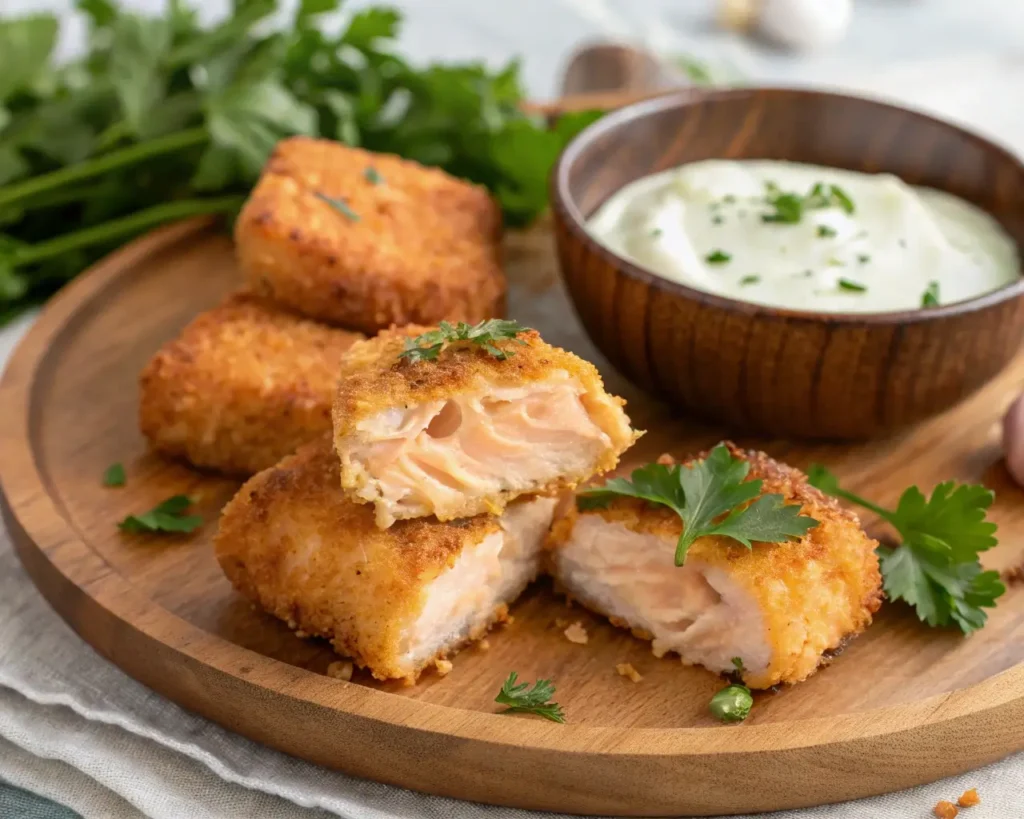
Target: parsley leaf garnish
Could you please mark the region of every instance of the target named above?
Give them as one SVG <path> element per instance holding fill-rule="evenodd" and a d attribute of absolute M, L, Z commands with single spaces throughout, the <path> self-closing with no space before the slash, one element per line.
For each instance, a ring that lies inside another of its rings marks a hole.
<path fill-rule="evenodd" d="M 194 501 L 186 495 L 176 495 L 164 501 L 149 511 L 138 515 L 130 515 L 118 524 L 122 530 L 133 532 L 155 532 L 188 533 L 200 527 L 203 522 L 202 517 L 184 515 Z"/>
<path fill-rule="evenodd" d="M 966 635 L 981 628 L 988 617 L 983 609 L 994 607 L 996 599 L 1006 591 L 996 571 L 982 571 L 978 554 L 996 545 L 996 524 L 986 520 L 986 514 L 994 499 L 994 494 L 984 486 L 950 481 L 938 484 L 929 499 L 914 485 L 903 492 L 895 510 L 888 510 L 841 488 L 836 476 L 820 465 L 813 465 L 808 473 L 810 483 L 825 492 L 869 509 L 894 527 L 903 541 L 897 547 L 881 546 L 877 549 L 886 593 L 890 599 L 902 600 L 913 606 L 919 618 L 931 626 L 957 625 Z"/>
<path fill-rule="evenodd" d="M 779 494 L 760 495 L 763 483 L 760 479 L 746 481 L 751 464 L 740 458 L 734 458 L 724 443 L 711 449 L 706 459 L 686 465 L 649 464 L 634 471 L 629 479 L 613 478 L 600 487 L 582 492 L 577 495 L 577 505 L 582 510 L 604 507 L 616 496 L 634 497 L 668 507 L 677 513 L 683 522 L 683 530 L 676 544 L 675 565 L 683 566 L 689 548 L 697 538 L 708 536 L 728 537 L 749 548 L 755 542 L 776 543 L 802 536 L 820 522 L 802 514 L 800 504 L 784 504 L 784 497 Z"/>
<path fill-rule="evenodd" d="M 818 225 L 816 233 L 819 238 L 831 238 L 837 236 L 837 231 L 830 226 L 822 224 Z"/>
<path fill-rule="evenodd" d="M 732 259 L 731 254 L 729 254 L 720 249 L 716 249 L 710 253 L 705 257 L 705 261 L 710 264 L 721 264 L 729 262 Z"/>
<path fill-rule="evenodd" d="M 759 275 L 749 275 L 742 277 L 739 283 L 741 286 L 745 286 L 755 284 L 759 282 L 761 278 Z"/>
<path fill-rule="evenodd" d="M 516 672 L 510 672 L 494 702 L 508 706 L 502 713 L 532 713 L 554 722 L 565 723 L 565 715 L 561 705 L 549 701 L 556 691 L 552 681 L 542 679 L 538 680 L 531 689 L 529 683 L 517 683 L 518 676 Z"/>
<path fill-rule="evenodd" d="M 107 487 L 120 487 L 125 485 L 126 481 L 126 473 L 123 464 L 117 462 L 109 466 L 105 471 L 103 477 L 103 485 Z"/>
<path fill-rule="evenodd" d="M 837 283 L 838 287 L 843 290 L 851 292 L 866 292 L 868 288 L 863 284 L 850 279 L 840 278 Z"/>
<path fill-rule="evenodd" d="M 454 326 L 448 322 L 442 321 L 438 328 L 405 340 L 404 351 L 398 356 L 413 362 L 428 360 L 435 360 L 446 347 L 462 342 L 478 345 L 491 355 L 499 360 L 505 360 L 515 355 L 513 350 L 498 348 L 495 343 L 501 341 L 509 341 L 525 346 L 526 342 L 517 338 L 518 334 L 531 329 L 512 320 L 488 319 L 473 326 L 460 322 Z"/>
<path fill-rule="evenodd" d="M 360 219 L 359 215 L 349 207 L 349 206 L 344 200 L 326 195 L 319 192 L 314 192 L 315 196 L 329 205 L 348 219 L 353 222 L 358 222 Z"/>
<path fill-rule="evenodd" d="M 922 296 L 921 307 L 932 307 L 939 306 L 940 302 L 939 300 L 940 294 L 939 285 L 938 281 L 932 280 L 928 285 Z"/>
<path fill-rule="evenodd" d="M 767 204 L 774 210 L 762 215 L 762 221 L 792 224 L 800 222 L 805 210 L 819 209 L 831 207 L 838 207 L 851 216 L 855 211 L 854 203 L 841 187 L 817 182 L 806 195 L 802 196 L 795 192 L 782 192 L 774 182 L 765 182 Z"/>

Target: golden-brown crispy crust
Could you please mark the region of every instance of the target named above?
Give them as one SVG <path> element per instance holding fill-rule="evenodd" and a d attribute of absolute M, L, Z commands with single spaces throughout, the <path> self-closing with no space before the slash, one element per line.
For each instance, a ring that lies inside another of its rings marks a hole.
<path fill-rule="evenodd" d="M 383 331 L 373 338 L 353 345 L 341 362 L 339 385 L 334 405 L 334 428 L 336 442 L 352 433 L 359 422 L 391 407 L 412 406 L 490 387 L 514 387 L 548 379 L 555 370 L 563 370 L 580 381 L 587 390 L 604 392 L 603 381 L 595 366 L 573 354 L 544 342 L 537 331 L 531 329 L 517 335 L 517 341 L 500 341 L 495 345 L 514 354 L 502 361 L 476 345 L 458 345 L 447 348 L 434 360 L 413 362 L 400 357 L 407 339 L 437 328 L 410 325 Z M 624 406 L 622 399 L 614 399 Z"/>
<path fill-rule="evenodd" d="M 443 319 L 473 322 L 503 315 L 506 285 L 500 262 L 501 211 L 485 189 L 397 156 L 373 153 L 327 140 L 293 137 L 279 143 L 237 221 L 235 233 L 240 263 L 255 291 L 312 317 L 371 334 L 392 324 L 435 323 Z M 342 214 L 316 194 L 343 200 L 356 219 Z"/>
<path fill-rule="evenodd" d="M 463 548 L 501 529 L 497 518 L 488 515 L 441 524 L 432 518 L 398 522 L 387 531 L 376 528 L 372 508 L 347 501 L 340 489 L 339 466 L 327 435 L 250 479 L 223 510 L 215 543 L 217 558 L 230 581 L 240 592 L 295 629 L 331 640 L 334 647 L 380 678 L 413 678 L 436 658 L 427 658 L 412 672 L 398 665 L 399 632 L 421 609 L 423 588 L 454 563 Z M 507 616 L 507 606 L 498 606 L 489 622 L 479 624 L 467 638 L 480 639 L 491 624 Z"/>
<path fill-rule="evenodd" d="M 218 306 L 198 316 L 173 340 L 164 345 L 143 369 L 140 379 L 140 427 L 155 449 L 169 456 L 184 458 L 195 465 L 245 477 L 270 466 L 302 444 L 331 429 L 331 409 L 340 359 L 345 350 L 363 335 L 316 324 L 243 291 L 229 296 Z"/>
<path fill-rule="evenodd" d="M 765 621 L 766 638 L 774 647 L 772 662 L 763 673 L 745 675 L 745 683 L 756 688 L 766 688 L 782 682 L 793 683 L 807 678 L 831 652 L 868 627 L 883 598 L 875 541 L 864 533 L 855 514 L 808 483 L 803 472 L 772 459 L 763 452 L 741 449 L 731 442 L 725 442 L 733 456 L 747 460 L 751 466 L 748 479 L 762 479 L 764 493 L 780 493 L 787 503 L 799 503 L 802 512 L 820 522 L 803 537 L 782 543 L 756 544 L 752 550 L 727 537 L 701 537 L 690 546 L 686 561 L 720 569 L 756 599 Z M 573 508 L 552 529 L 548 544 L 555 550 L 570 537 L 579 514 L 596 514 L 610 522 L 619 523 L 636 532 L 660 536 L 670 543 L 682 533 L 683 525 L 678 515 L 669 508 L 626 497 L 615 497 L 606 507 L 580 512 Z M 816 629 L 823 619 L 839 627 L 837 639 L 824 639 Z M 586 600 L 577 589 L 573 597 L 592 609 Z M 673 464 L 673 458 L 664 455 L 658 462 Z M 827 603 L 827 611 L 819 609 L 823 602 Z"/>

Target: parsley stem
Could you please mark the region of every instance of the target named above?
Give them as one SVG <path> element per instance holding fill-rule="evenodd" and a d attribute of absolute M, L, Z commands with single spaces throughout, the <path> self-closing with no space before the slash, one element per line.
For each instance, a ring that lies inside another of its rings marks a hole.
<path fill-rule="evenodd" d="M 93 159 L 48 173 L 30 178 L 20 183 L 0 188 L 0 207 L 35 194 L 75 182 L 94 177 L 115 169 L 136 163 L 146 159 L 200 145 L 208 141 L 209 137 L 206 127 L 197 127 L 144 142 L 99 156 Z"/>
<path fill-rule="evenodd" d="M 175 201 L 152 207 L 122 218 L 60 236 L 55 239 L 15 250 L 13 254 L 14 267 L 20 267 L 37 263 L 60 255 L 69 251 L 118 239 L 160 224 L 193 216 L 229 212 L 238 208 L 244 199 L 240 195 L 207 199 L 196 199 Z"/>
<path fill-rule="evenodd" d="M 892 522 L 892 512 L 861 497 L 849 491 L 842 488 L 836 488 L 831 494 L 842 498 L 871 511 L 887 521 Z"/>

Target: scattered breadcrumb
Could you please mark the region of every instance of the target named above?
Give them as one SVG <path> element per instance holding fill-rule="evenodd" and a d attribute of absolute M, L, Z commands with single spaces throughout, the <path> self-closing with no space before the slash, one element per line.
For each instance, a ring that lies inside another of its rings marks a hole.
<path fill-rule="evenodd" d="M 490 645 L 489 640 L 485 639 L 481 639 L 476 643 L 476 647 L 481 651 L 486 651 L 490 650 Z"/>
<path fill-rule="evenodd" d="M 629 663 L 620 663 L 616 665 L 616 670 L 619 675 L 628 678 L 634 683 L 639 683 L 643 678 L 641 674 Z"/>
<path fill-rule="evenodd" d="M 569 641 L 578 644 L 583 645 L 587 644 L 589 638 L 586 630 L 579 620 L 565 629 L 564 634 Z"/>
<path fill-rule="evenodd" d="M 304 631 L 300 630 L 296 630 L 294 633 L 297 638 L 302 639 L 306 639 L 309 635 Z"/>
<path fill-rule="evenodd" d="M 444 676 L 451 672 L 453 668 L 452 662 L 445 659 L 437 659 L 435 663 L 436 670 L 439 676 Z"/>
<path fill-rule="evenodd" d="M 555 627 L 559 629 L 564 629 L 569 625 L 570 621 L 564 618 L 555 618 L 554 623 Z"/>
<path fill-rule="evenodd" d="M 976 789 L 972 788 L 963 793 L 959 798 L 957 804 L 961 807 L 972 807 L 978 805 L 981 801 Z"/>
<path fill-rule="evenodd" d="M 504 620 L 502 624 L 507 627 L 512 625 L 515 621 L 514 615 L 508 614 Z"/>
<path fill-rule="evenodd" d="M 327 675 L 333 678 L 345 681 L 350 681 L 352 677 L 354 668 L 352 661 L 339 661 L 330 663 L 327 669 Z"/>
<path fill-rule="evenodd" d="M 935 806 L 933 810 L 934 815 L 940 819 L 955 819 L 959 812 L 958 808 L 950 802 L 941 799 Z"/>

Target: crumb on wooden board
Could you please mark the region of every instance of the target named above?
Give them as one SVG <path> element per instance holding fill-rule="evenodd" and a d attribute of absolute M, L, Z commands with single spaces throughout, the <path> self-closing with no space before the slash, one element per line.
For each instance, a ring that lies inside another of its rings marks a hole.
<path fill-rule="evenodd" d="M 353 675 L 354 667 L 352 661 L 337 661 L 329 664 L 327 671 L 327 675 L 333 678 L 345 681 L 350 681 Z"/>
<path fill-rule="evenodd" d="M 571 642 L 581 645 L 588 644 L 589 636 L 581 621 L 576 621 L 567 627 L 563 632 L 566 638 Z"/>
<path fill-rule="evenodd" d="M 615 666 L 617 672 L 619 675 L 627 678 L 634 683 L 639 683 L 643 678 L 641 674 L 635 669 L 631 663 L 620 663 Z"/>

